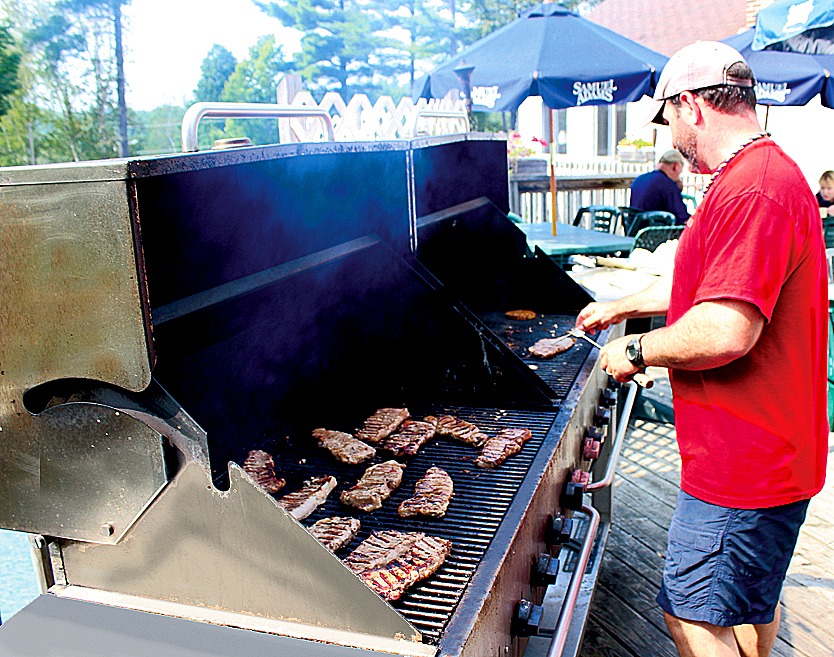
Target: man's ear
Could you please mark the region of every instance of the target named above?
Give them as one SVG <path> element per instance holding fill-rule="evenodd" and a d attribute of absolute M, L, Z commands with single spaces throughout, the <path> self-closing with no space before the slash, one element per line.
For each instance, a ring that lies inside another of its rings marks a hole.
<path fill-rule="evenodd" d="M 702 119 L 702 107 L 701 105 L 702 99 L 689 91 L 684 91 L 679 96 L 681 104 L 679 109 L 682 117 L 693 125 L 697 124 Z"/>

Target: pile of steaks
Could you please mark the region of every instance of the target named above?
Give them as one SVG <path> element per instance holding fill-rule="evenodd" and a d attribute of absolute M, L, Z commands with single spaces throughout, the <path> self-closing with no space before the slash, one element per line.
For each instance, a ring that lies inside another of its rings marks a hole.
<path fill-rule="evenodd" d="M 422 446 L 437 436 L 451 438 L 482 450 L 473 463 L 482 468 L 497 468 L 509 457 L 519 452 L 532 435 L 528 428 L 505 428 L 490 437 L 473 424 L 450 415 L 427 416 L 421 420 L 413 419 L 406 408 L 381 408 L 369 417 L 355 434 L 321 428 L 312 430 L 312 437 L 338 461 L 355 465 L 369 460 L 382 450 L 396 457 L 413 457 Z M 344 558 L 343 562 L 368 586 L 387 601 L 398 600 L 413 583 L 428 577 L 438 570 L 452 550 L 451 541 L 418 532 L 387 530 L 373 533 Z M 380 509 L 401 483 L 405 465 L 393 459 L 369 466 L 355 484 L 341 492 L 339 499 L 345 505 L 366 513 Z M 444 518 L 454 493 L 454 481 L 444 469 L 432 465 L 416 483 L 414 494 L 399 505 L 398 514 L 402 517 Z M 325 502 L 338 483 L 334 477 L 326 475 L 310 479 L 299 489 L 278 497 L 276 502 L 298 521 L 304 520 Z M 335 516 L 319 520 L 307 529 L 321 544 L 334 553 L 350 544 L 362 526 L 358 518 Z M 242 465 L 243 470 L 264 490 L 275 496 L 287 483 L 275 473 L 275 459 L 263 450 L 251 450 Z"/>

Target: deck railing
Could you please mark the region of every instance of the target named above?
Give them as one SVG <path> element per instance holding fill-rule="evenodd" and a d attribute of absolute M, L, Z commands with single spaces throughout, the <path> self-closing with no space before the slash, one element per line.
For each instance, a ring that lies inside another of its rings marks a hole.
<path fill-rule="evenodd" d="M 592 160 L 567 159 L 562 155 L 555 163 L 557 222 L 571 223 L 580 208 L 592 205 L 628 206 L 630 198 L 629 188 L 635 177 L 654 168 L 653 163 L 623 162 L 613 158 L 600 158 Z M 549 165 L 545 158 L 527 158 L 519 161 L 517 166 L 509 171 L 510 209 L 525 221 L 534 223 L 551 221 L 551 203 Z M 694 204 L 688 204 L 691 213 L 701 198 L 708 176 L 687 173 L 683 175 L 683 194 L 695 199 Z"/>

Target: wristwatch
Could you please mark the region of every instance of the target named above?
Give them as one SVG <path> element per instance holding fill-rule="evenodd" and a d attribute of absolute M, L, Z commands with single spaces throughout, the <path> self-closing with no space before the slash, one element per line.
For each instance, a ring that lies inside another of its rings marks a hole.
<path fill-rule="evenodd" d="M 626 355 L 628 360 L 636 367 L 640 369 L 644 369 L 647 366 L 643 359 L 641 340 L 643 336 L 642 334 L 631 339 L 626 346 Z"/>

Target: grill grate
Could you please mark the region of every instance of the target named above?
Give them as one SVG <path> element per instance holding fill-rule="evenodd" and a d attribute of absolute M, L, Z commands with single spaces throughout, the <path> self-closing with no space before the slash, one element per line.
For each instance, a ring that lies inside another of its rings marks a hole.
<path fill-rule="evenodd" d="M 503 312 L 489 312 L 478 315 L 482 321 L 548 385 L 554 393 L 557 401 L 564 401 L 589 352 L 594 347 L 581 339 L 569 350 L 550 359 L 531 358 L 527 349 L 540 339 L 556 337 L 564 334 L 574 326 L 576 316 L 540 313 L 534 320 L 514 320 L 507 318 Z"/>
<path fill-rule="evenodd" d="M 544 412 L 431 406 L 424 408 L 409 408 L 413 417 L 419 419 L 428 415 L 449 414 L 474 423 L 490 436 L 502 428 L 528 427 L 533 435 L 521 451 L 495 470 L 480 468 L 472 463 L 480 450 L 448 438 L 435 438 L 410 459 L 401 456 L 398 460 L 407 464 L 402 483 L 380 510 L 367 514 L 342 504 L 339 499 L 340 493 L 354 484 L 369 465 L 394 458 L 382 449 L 371 461 L 358 465 L 339 463 L 325 450 L 318 447 L 311 436 L 300 440 L 286 439 L 271 451 L 276 457 L 276 472 L 287 480 L 285 491 L 295 490 L 303 480 L 312 476 L 330 474 L 337 478 L 338 484 L 324 505 L 303 522 L 306 526 L 322 518 L 337 515 L 358 517 L 362 523 L 359 536 L 337 556 L 343 557 L 374 531 L 386 530 L 419 531 L 453 541 L 452 552 L 443 565 L 433 576 L 411 587 L 399 601 L 392 603 L 424 636 L 425 641 L 436 643 L 485 553 L 556 417 L 558 408 Z M 441 519 L 400 518 L 396 510 L 403 500 L 413 495 L 415 483 L 433 465 L 445 469 L 454 480 L 454 496 L 445 517 Z M 327 427 L 351 431 L 354 427 Z"/>

